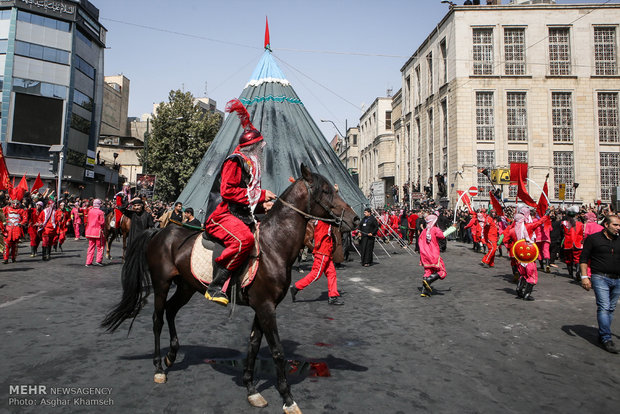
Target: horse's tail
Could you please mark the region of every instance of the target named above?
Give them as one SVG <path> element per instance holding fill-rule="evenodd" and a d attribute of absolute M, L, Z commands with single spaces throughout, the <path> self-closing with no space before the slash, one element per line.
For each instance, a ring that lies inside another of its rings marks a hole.
<path fill-rule="evenodd" d="M 144 306 L 151 289 L 150 274 L 146 257 L 147 247 L 149 242 L 160 229 L 148 229 L 131 242 L 127 249 L 125 262 L 122 268 L 122 274 L 121 278 L 123 291 L 123 295 L 121 300 L 116 307 L 109 312 L 100 326 L 111 332 L 115 331 L 126 319 L 132 318 L 132 322 L 129 328 L 129 332 L 133 324 L 133 321 Z"/>

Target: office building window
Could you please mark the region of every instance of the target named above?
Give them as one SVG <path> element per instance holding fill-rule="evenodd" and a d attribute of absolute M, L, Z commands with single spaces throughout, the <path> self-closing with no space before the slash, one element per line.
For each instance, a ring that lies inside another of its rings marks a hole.
<path fill-rule="evenodd" d="M 442 73 L 443 77 L 442 82 L 444 84 L 448 82 L 448 69 L 447 52 L 447 48 L 446 39 L 444 38 L 440 43 L 440 47 L 442 62 L 442 69 L 443 67 Z"/>
<path fill-rule="evenodd" d="M 66 32 L 70 32 L 71 27 L 70 23 L 52 18 L 30 13 L 22 10 L 18 10 L 17 20 L 37 25 L 42 26 L 61 31 Z"/>
<path fill-rule="evenodd" d="M 391 114 L 393 112 L 389 111 L 386 111 L 385 114 L 385 126 L 386 130 L 390 130 L 392 129 Z"/>
<path fill-rule="evenodd" d="M 473 71 L 474 75 L 493 75 L 493 29 L 487 28 L 479 28 L 477 29 L 473 29 L 473 56 L 474 66 Z"/>
<path fill-rule="evenodd" d="M 74 103 L 89 111 L 92 111 L 93 107 L 93 99 L 76 89 L 74 91 L 74 95 L 73 99 Z"/>
<path fill-rule="evenodd" d="M 417 100 L 416 101 L 416 105 L 419 105 L 421 102 L 421 82 L 420 67 L 419 65 L 415 67 L 416 93 Z"/>
<path fill-rule="evenodd" d="M 600 173 L 601 195 L 601 199 L 607 201 L 611 200 L 612 188 L 620 183 L 620 153 L 610 153 L 600 152 Z"/>
<path fill-rule="evenodd" d="M 66 99 L 68 88 L 64 86 L 33 80 L 18 78 L 13 78 L 13 90 L 16 92 L 21 92 L 33 95 L 62 99 Z"/>
<path fill-rule="evenodd" d="M 7 53 L 8 43 L 8 39 L 1 39 L 0 42 L 0 54 L 5 54 Z"/>
<path fill-rule="evenodd" d="M 526 96 L 526 92 L 507 92 L 507 115 L 508 137 L 508 141 L 527 141 L 527 119 Z"/>
<path fill-rule="evenodd" d="M 619 142 L 618 119 L 619 112 L 618 107 L 618 92 L 600 92 L 598 95 L 598 119 L 599 141 L 603 143 L 615 143 Z"/>
<path fill-rule="evenodd" d="M 495 150 L 477 150 L 477 168 L 479 169 L 486 168 L 491 169 L 495 167 Z M 479 193 L 482 197 L 487 196 L 492 187 L 491 183 L 486 175 L 478 173 L 477 178 Z"/>
<path fill-rule="evenodd" d="M 494 141 L 494 115 L 493 92 L 476 92 L 476 136 L 478 141 Z"/>
<path fill-rule="evenodd" d="M 23 56 L 47 61 L 60 64 L 68 65 L 70 53 L 64 50 L 49 47 L 22 41 L 15 41 L 15 54 Z"/>
<path fill-rule="evenodd" d="M 80 57 L 76 55 L 75 58 L 75 64 L 77 69 L 84 74 L 92 79 L 96 78 L 95 77 L 95 68 L 89 64 L 84 60 Z"/>
<path fill-rule="evenodd" d="M 554 182 L 554 198 L 559 198 L 559 184 L 565 184 L 565 198 L 568 200 L 572 199 L 574 191 L 573 187 L 574 177 L 574 155 L 572 151 L 554 151 L 553 154 Z"/>
<path fill-rule="evenodd" d="M 11 9 L 2 9 L 4 10 L 0 10 L 0 20 L 9 20 L 11 17 Z"/>
<path fill-rule="evenodd" d="M 90 121 L 74 113 L 72 115 L 71 124 L 71 128 L 72 128 L 85 134 L 88 135 L 90 134 L 91 125 Z"/>
<path fill-rule="evenodd" d="M 617 75 L 617 64 L 616 31 L 615 27 L 596 27 L 594 30 L 595 65 L 595 71 L 596 75 Z"/>
<path fill-rule="evenodd" d="M 573 124 L 572 101 L 572 94 L 569 92 L 552 92 L 552 114 L 553 142 L 573 142 Z"/>
<path fill-rule="evenodd" d="M 570 33 L 569 28 L 549 28 L 549 62 L 550 66 L 549 71 L 550 75 L 560 76 L 571 74 L 571 62 L 570 39 Z"/>
<path fill-rule="evenodd" d="M 505 75 L 524 75 L 526 71 L 525 44 L 525 29 L 521 28 L 505 28 L 504 33 L 505 69 Z"/>
<path fill-rule="evenodd" d="M 428 90 L 429 95 L 432 95 L 434 90 L 433 66 L 433 59 L 432 52 L 427 55 L 428 75 L 428 82 L 429 92 Z"/>
<path fill-rule="evenodd" d="M 528 163 L 528 151 L 512 150 L 508 150 L 508 160 L 509 164 L 512 163 Z M 517 185 L 509 185 L 509 197 L 512 198 L 516 197 L 517 193 Z M 527 188 L 527 182 L 526 185 Z"/>

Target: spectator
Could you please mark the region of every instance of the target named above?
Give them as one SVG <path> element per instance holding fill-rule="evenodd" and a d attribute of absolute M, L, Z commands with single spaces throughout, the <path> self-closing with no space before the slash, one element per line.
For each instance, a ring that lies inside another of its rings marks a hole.
<path fill-rule="evenodd" d="M 359 228 L 362 236 L 360 244 L 361 254 L 361 262 L 363 266 L 367 267 L 371 265 L 373 261 L 373 254 L 375 238 L 379 229 L 379 225 L 374 216 L 372 216 L 370 207 L 364 210 L 364 216 L 361 221 Z"/>
<path fill-rule="evenodd" d="M 581 278 L 581 286 L 587 290 L 594 288 L 597 307 L 597 318 L 599 329 L 599 342 L 606 351 L 617 354 L 619 352 L 612 341 L 611 326 L 614 311 L 620 295 L 620 240 L 619 236 L 620 230 L 620 218 L 616 215 L 610 215 L 604 219 L 604 230 L 598 233 L 594 233 L 586 238 L 580 258 Z M 587 274 L 588 263 L 590 263 L 592 275 L 590 279 Z"/>
<path fill-rule="evenodd" d="M 190 226 L 192 226 L 200 228 L 202 227 L 200 221 L 194 217 L 194 211 L 192 207 L 187 207 L 184 212 L 184 214 L 185 218 L 184 223 Z"/>

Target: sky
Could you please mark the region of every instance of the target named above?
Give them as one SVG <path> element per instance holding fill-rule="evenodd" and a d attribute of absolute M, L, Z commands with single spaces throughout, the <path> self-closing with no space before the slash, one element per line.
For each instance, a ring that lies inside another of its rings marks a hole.
<path fill-rule="evenodd" d="M 130 81 L 129 117 L 153 112 L 153 104 L 167 101 L 169 92 L 178 89 L 191 92 L 195 97 L 207 97 L 216 100 L 218 109 L 222 110 L 228 100 L 239 97 L 263 52 L 265 21 L 268 17 L 273 56 L 309 112 L 328 140 L 339 132 L 331 123 L 321 123 L 322 119 L 331 120 L 342 134 L 346 133 L 346 128 L 358 125 L 361 116 L 377 97 L 387 96 L 388 88 L 395 93 L 402 87 L 400 69 L 450 9 L 439 0 L 225 0 L 90 0 L 100 11 L 100 22 L 107 30 L 104 75 L 125 75 Z M 560 4 L 620 2 L 620 0 L 557 0 Z"/>

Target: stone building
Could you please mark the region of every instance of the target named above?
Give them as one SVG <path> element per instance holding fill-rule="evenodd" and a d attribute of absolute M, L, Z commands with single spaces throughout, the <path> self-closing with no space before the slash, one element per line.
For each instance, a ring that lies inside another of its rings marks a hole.
<path fill-rule="evenodd" d="M 440 199 L 440 188 L 444 188 L 453 206 L 456 199 L 456 190 L 477 186 L 480 190 L 479 200 L 488 200 L 489 180 L 478 171 L 483 168 L 509 167 L 510 162 L 527 162 L 529 166 L 529 189 L 535 200 L 548 173 L 551 201 L 559 202 L 560 184 L 566 185 L 566 199 L 587 203 L 600 199 L 609 201 L 612 187 L 620 182 L 620 159 L 618 41 L 619 4 L 557 4 L 551 1 L 538 1 L 533 4 L 512 4 L 483 6 L 453 6 L 402 67 L 402 97 L 394 96 L 393 107 L 402 106 L 401 119 L 394 119 L 397 139 L 394 156 L 397 161 L 396 184 L 413 183 Z M 363 131 L 364 162 L 379 155 L 367 133 L 376 124 Z M 361 170 L 364 185 L 395 173 L 391 171 Z M 503 197 L 514 200 L 515 186 L 503 186 Z M 364 122 L 370 122 L 374 105 L 364 116 Z"/>
<path fill-rule="evenodd" d="M 395 162 L 394 158 L 395 150 L 391 119 L 392 111 L 392 97 L 378 97 L 364 113 L 360 119 L 359 132 L 359 186 L 365 195 L 371 195 L 378 199 L 375 206 L 380 206 L 393 203 L 392 188 L 394 186 Z M 384 200 L 381 195 L 385 195 Z"/>

